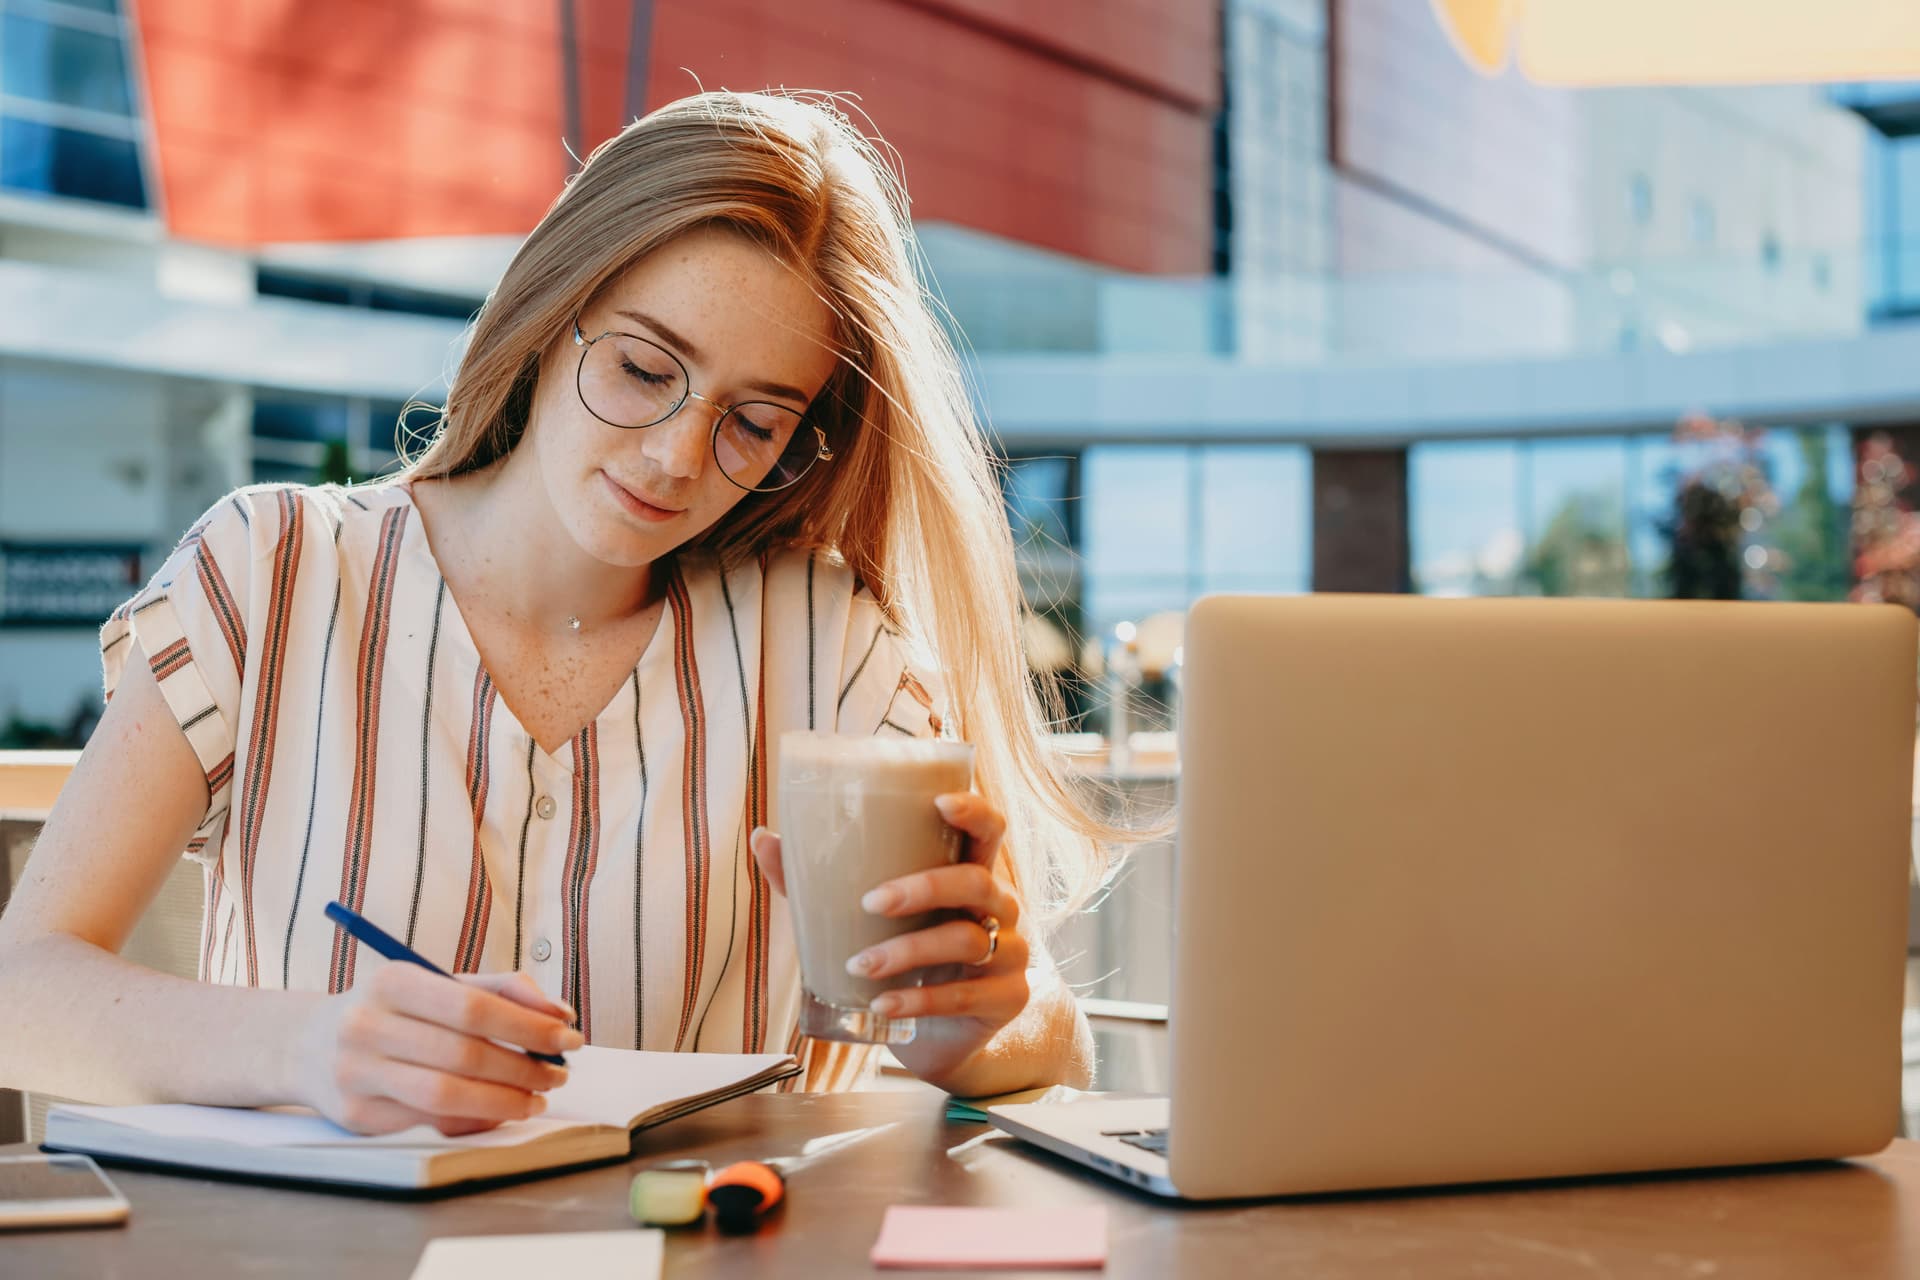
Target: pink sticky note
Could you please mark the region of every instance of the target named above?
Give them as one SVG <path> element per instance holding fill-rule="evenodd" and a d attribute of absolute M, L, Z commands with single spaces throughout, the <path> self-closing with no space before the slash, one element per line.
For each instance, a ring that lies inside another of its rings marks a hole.
<path fill-rule="evenodd" d="M 1107 1258 L 1107 1226 L 1105 1206 L 1033 1209 L 980 1207 L 890 1206 L 869 1259 L 878 1268 L 1030 1269 L 1103 1269 Z"/>

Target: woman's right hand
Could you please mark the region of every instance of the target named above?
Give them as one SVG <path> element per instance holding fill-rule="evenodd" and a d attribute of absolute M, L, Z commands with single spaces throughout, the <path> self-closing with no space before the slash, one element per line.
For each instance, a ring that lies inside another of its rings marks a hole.
<path fill-rule="evenodd" d="M 512 1045 L 552 1054 L 581 1048 L 584 1038 L 570 1025 L 574 1011 L 547 998 L 528 974 L 466 975 L 451 979 L 410 963 L 389 963 L 355 989 L 321 1000 L 303 1030 L 294 1069 L 300 1100 L 343 1127 L 361 1134 L 388 1133 L 424 1124 L 450 1136 L 487 1130 L 503 1122 L 540 1115 L 547 1105 L 542 1093 L 565 1082 L 567 1070 L 532 1059 Z"/>

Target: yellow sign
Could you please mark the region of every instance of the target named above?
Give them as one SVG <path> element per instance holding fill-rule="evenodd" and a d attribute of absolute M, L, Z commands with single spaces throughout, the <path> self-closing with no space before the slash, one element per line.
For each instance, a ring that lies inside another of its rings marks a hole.
<path fill-rule="evenodd" d="M 1920 0 L 1432 0 L 1433 10 L 1467 62 L 1488 75 L 1500 75 L 1512 59 L 1527 78 L 1541 84 L 1572 86 L 1850 81 L 1920 79 Z"/>

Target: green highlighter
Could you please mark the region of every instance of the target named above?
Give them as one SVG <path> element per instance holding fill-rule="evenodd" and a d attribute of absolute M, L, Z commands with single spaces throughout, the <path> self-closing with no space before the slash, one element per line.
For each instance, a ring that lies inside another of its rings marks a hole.
<path fill-rule="evenodd" d="M 630 1214 L 636 1223 L 647 1226 L 683 1226 L 701 1221 L 705 1214 L 707 1202 L 706 1194 L 709 1166 L 705 1160 L 690 1159 L 666 1162 L 641 1171 L 634 1176 L 630 1189 Z"/>

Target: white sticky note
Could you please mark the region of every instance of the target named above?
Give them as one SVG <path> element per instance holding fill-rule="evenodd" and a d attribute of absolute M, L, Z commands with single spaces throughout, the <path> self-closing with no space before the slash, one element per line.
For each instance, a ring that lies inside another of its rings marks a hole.
<path fill-rule="evenodd" d="M 623 1280 L 659 1280 L 663 1266 L 664 1238 L 662 1231 L 636 1229 L 622 1231 L 438 1238 L 427 1243 L 411 1280 L 524 1280 L 537 1275 L 588 1276 L 619 1276 Z"/>

